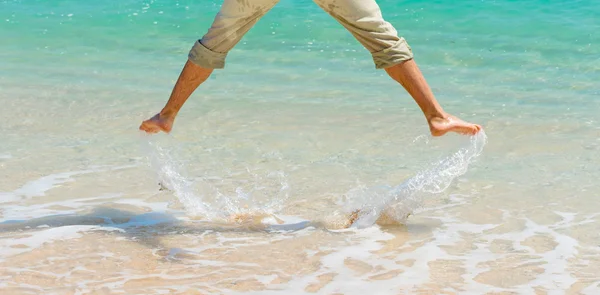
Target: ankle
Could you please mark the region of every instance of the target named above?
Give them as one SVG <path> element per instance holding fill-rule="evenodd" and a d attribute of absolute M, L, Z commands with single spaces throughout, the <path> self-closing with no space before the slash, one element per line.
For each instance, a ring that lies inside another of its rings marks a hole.
<path fill-rule="evenodd" d="M 176 110 L 164 109 L 159 113 L 160 117 L 167 119 L 165 118 L 174 118 L 177 114 Z"/>
<path fill-rule="evenodd" d="M 442 111 L 437 111 L 433 112 L 430 112 L 425 114 L 425 116 L 428 122 L 430 122 L 433 120 L 444 120 L 449 118 L 450 116 L 446 113 Z"/>

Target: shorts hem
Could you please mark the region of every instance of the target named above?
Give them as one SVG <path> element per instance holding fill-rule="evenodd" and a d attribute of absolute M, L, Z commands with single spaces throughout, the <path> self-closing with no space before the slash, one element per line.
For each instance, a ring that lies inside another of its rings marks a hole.
<path fill-rule="evenodd" d="M 188 59 L 193 63 L 201 67 L 211 69 L 223 69 L 225 66 L 225 61 L 227 54 L 225 53 L 214 52 L 202 44 L 200 39 L 198 40 L 189 52 Z"/>
<path fill-rule="evenodd" d="M 404 38 L 400 38 L 394 45 L 390 47 L 380 51 L 372 53 L 373 60 L 375 64 L 376 69 L 383 69 L 388 68 L 412 59 L 414 58 L 411 47 L 408 44 Z"/>

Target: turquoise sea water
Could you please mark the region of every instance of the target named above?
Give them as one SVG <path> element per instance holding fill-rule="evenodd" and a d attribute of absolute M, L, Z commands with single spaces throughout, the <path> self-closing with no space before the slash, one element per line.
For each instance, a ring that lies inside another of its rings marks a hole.
<path fill-rule="evenodd" d="M 43 290 L 45 294 L 110 290 L 115 294 L 193 294 L 192 289 L 214 294 L 269 290 L 298 295 L 304 292 L 362 294 L 367 290 L 381 294 L 513 292 L 519 294 L 592 294 L 600 293 L 599 207 L 600 141 L 600 1 L 379 1 L 383 14 L 412 47 L 417 62 L 445 111 L 484 126 L 488 141 L 479 157 L 462 173 L 417 174 L 441 159 L 474 142 L 455 135 L 435 139 L 428 136 L 426 123 L 414 101 L 385 72 L 375 69 L 369 53 L 341 26 L 309 0 L 283 0 L 263 18 L 228 55 L 225 70 L 219 70 L 195 92 L 180 113 L 171 136 L 144 137 L 136 132 L 140 122 L 161 109 L 194 42 L 205 34 L 220 6 L 220 1 L 26 1 L 0 0 L 0 206 L 0 286 L 14 295 Z M 382 196 L 356 188 L 412 184 L 416 175 L 449 181 L 447 190 L 423 196 L 423 211 L 408 219 L 407 225 L 338 234 L 285 221 L 301 229 L 279 235 L 214 228 L 182 228 L 143 212 L 172 210 L 181 221 L 189 214 L 178 205 L 204 204 L 219 214 L 256 209 L 317 222 L 345 205 L 334 202 L 349 192 L 364 203 Z M 103 273 L 92 265 L 109 257 L 131 265 L 110 280 L 74 272 L 52 282 L 27 280 L 20 273 L 31 271 L 48 277 L 52 269 L 81 267 Z M 157 195 L 156 176 L 180 188 Z M 88 224 L 121 230 L 121 236 L 99 234 Z M 16 221 L 46 226 L 31 232 L 31 227 L 12 228 Z M 72 260 L 65 249 L 91 255 Z M 41 252 L 55 259 L 48 263 L 35 260 Z M 136 267 L 139 261 L 157 263 L 153 268 Z M 105 205 L 121 212 L 92 210 Z M 153 217 L 168 225 L 155 229 Z M 209 270 L 207 266 L 221 265 L 225 270 Z M 66 221 L 54 216 L 77 215 Z M 149 279 L 138 287 L 135 280 Z M 137 231 L 139 223 L 150 227 Z"/>
<path fill-rule="evenodd" d="M 564 107 L 590 109 L 597 108 L 599 53 L 598 18 L 599 4 L 593 1 L 551 1 L 547 3 L 538 1 L 468 1 L 464 3 L 415 1 L 407 2 L 382 1 L 380 5 L 386 18 L 409 42 L 432 85 L 447 103 L 461 103 L 495 107 L 505 104 L 529 112 L 526 107 L 541 108 L 560 114 Z M 175 77 L 191 44 L 205 33 L 219 7 L 219 1 L 118 1 L 108 1 L 94 4 L 65 1 L 3 1 L 1 15 L 3 21 L 1 35 L 4 84 L 13 84 L 24 79 L 35 79 L 39 85 L 75 83 L 108 89 L 134 85 L 146 89 L 153 87 L 168 88 Z M 371 91 L 378 97 L 395 95 L 399 89 L 390 89 L 389 81 L 379 78 L 383 73 L 374 70 L 367 52 L 333 20 L 310 1 L 282 1 L 252 29 L 228 57 L 227 71 L 217 74 L 218 83 L 205 91 L 220 91 L 221 82 L 246 93 L 255 93 L 257 87 L 272 89 L 269 94 L 280 99 L 294 100 L 298 92 L 331 91 L 344 91 L 355 87 L 358 81 L 364 82 L 365 91 Z M 341 102 L 358 103 L 347 94 Z M 44 68 L 44 75 L 39 75 L 38 68 Z M 255 96 L 268 96 L 264 91 Z M 256 70 L 260 68 L 260 75 L 253 74 Z"/>

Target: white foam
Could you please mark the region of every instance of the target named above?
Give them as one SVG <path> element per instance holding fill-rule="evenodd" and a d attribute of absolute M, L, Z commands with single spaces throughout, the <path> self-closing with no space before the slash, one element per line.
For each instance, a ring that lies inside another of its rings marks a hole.
<path fill-rule="evenodd" d="M 253 278 L 262 283 L 265 285 L 267 285 L 269 284 L 279 276 L 275 275 L 271 275 L 265 276 L 257 275 L 253 277 Z"/>
<path fill-rule="evenodd" d="M 382 232 L 378 227 L 372 227 L 361 230 L 348 229 L 336 232 L 343 233 L 349 235 L 347 246 L 331 248 L 335 252 L 325 255 L 321 259 L 321 268 L 317 271 L 308 275 L 300 277 L 295 277 L 284 285 L 269 286 L 274 290 L 255 291 L 254 294 L 305 294 L 306 287 L 319 281 L 318 277 L 325 274 L 334 273 L 335 275 L 334 279 L 318 291 L 317 294 L 330 294 L 334 293 L 353 294 L 391 294 L 390 280 L 384 283 L 377 281 L 368 281 L 366 277 L 360 277 L 355 274 L 353 270 L 349 269 L 345 266 L 345 262 L 348 258 L 364 261 L 369 261 L 370 264 L 378 265 L 386 269 L 383 272 L 397 269 L 398 267 L 393 261 L 380 257 L 372 253 L 382 248 L 381 242 L 392 239 L 393 235 Z M 320 250 L 325 251 L 330 250 L 326 247 L 321 247 Z M 234 292 L 224 292 L 228 294 L 238 294 Z"/>
<path fill-rule="evenodd" d="M 38 204 L 32 204 L 25 206 L 14 204 L 5 205 L 3 215 L 0 222 L 15 221 L 21 221 L 29 219 L 38 218 L 54 215 L 62 215 L 75 214 L 78 208 L 83 208 L 90 205 L 89 201 L 93 200 L 99 203 L 106 201 L 106 199 L 116 198 L 120 196 L 120 194 L 110 194 L 108 195 L 104 195 L 94 198 L 68 200 Z M 48 209 L 58 205 L 62 207 L 73 209 Z"/>
<path fill-rule="evenodd" d="M 28 199 L 34 197 L 45 196 L 46 192 L 61 185 L 61 184 L 75 180 L 72 177 L 79 175 L 108 171 L 112 171 L 126 168 L 135 167 L 134 165 L 125 165 L 127 166 L 105 167 L 99 167 L 83 170 L 53 174 L 41 177 L 35 180 L 29 181 L 19 188 L 11 192 L 0 192 L 0 204 L 18 201 L 23 198 Z"/>
<path fill-rule="evenodd" d="M 377 225 L 362 230 L 348 229 L 335 232 L 348 234 L 348 246 L 339 246 L 321 247 L 320 251 L 333 250 L 333 253 L 323 256 L 319 270 L 307 276 L 296 278 L 284 285 L 270 286 L 274 290 L 260 291 L 255 294 L 274 294 L 276 289 L 287 294 L 302 294 L 309 285 L 318 282 L 318 276 L 325 274 L 334 274 L 334 279 L 316 293 L 318 294 L 342 293 L 347 294 L 397 294 L 402 292 L 413 293 L 428 284 L 432 283 L 430 263 L 441 260 L 455 261 L 464 268 L 465 272 L 462 276 L 464 283 L 460 283 L 460 294 L 482 294 L 492 292 L 513 292 L 519 294 L 534 294 L 537 287 L 546 288 L 550 294 L 561 294 L 575 282 L 571 260 L 575 259 L 580 246 L 576 240 L 558 232 L 557 230 L 588 223 L 599 214 L 594 214 L 581 218 L 575 213 L 557 212 L 564 219 L 551 225 L 540 225 L 526 218 L 524 230 L 499 234 L 487 234 L 489 230 L 496 228 L 499 224 L 475 224 L 464 222 L 448 213 L 446 204 L 435 209 L 429 207 L 430 218 L 439 219 L 441 226 L 433 229 L 432 237 L 412 241 L 397 250 L 418 245 L 416 249 L 398 254 L 389 253 L 382 256 L 373 253 L 382 248 L 382 244 L 393 236 L 380 231 Z M 483 265 L 515 255 L 523 255 L 522 262 L 518 265 L 539 264 L 544 271 L 526 284 L 503 288 L 481 283 L 476 280 L 477 276 L 492 269 Z M 543 253 L 538 253 L 522 244 L 525 240 L 543 233 L 553 238 L 558 244 L 555 248 Z M 367 263 L 373 268 L 382 270 L 359 276 L 344 265 L 344 261 L 349 258 Z M 444 249 L 461 244 L 464 234 L 474 236 L 473 249 L 466 248 L 459 254 L 450 254 Z M 514 252 L 494 253 L 490 247 L 495 239 L 513 241 Z M 390 271 L 401 271 L 402 273 L 387 280 L 369 280 L 370 276 L 386 273 Z M 585 294 L 594 294 L 600 285 L 594 283 L 585 289 Z M 503 211 L 502 220 L 515 219 L 507 211 Z M 451 200 L 464 204 L 463 198 L 456 197 Z M 401 261 L 413 261 L 411 266 L 402 265 Z M 449 287 L 445 290 L 456 292 L 455 286 Z M 588 249 L 598 253 L 598 249 Z"/>
<path fill-rule="evenodd" d="M 70 226 L 66 226 L 50 228 L 39 231 L 31 232 L 27 232 L 27 235 L 23 237 L 13 236 L 9 239 L 0 239 L 0 257 L 5 258 L 22 253 L 28 252 L 32 250 L 40 247 L 45 244 L 55 242 L 53 241 L 81 238 L 81 232 L 93 230 L 106 230 L 111 231 L 117 229 L 113 229 L 99 226 L 89 225 L 72 225 Z M 26 247 L 14 248 L 18 245 L 25 245 Z"/>
<path fill-rule="evenodd" d="M 2 218 L 0 218 L 0 222 L 16 221 L 18 222 L 38 218 L 62 215 L 71 215 L 76 214 L 83 209 L 91 209 L 96 208 L 109 200 L 113 203 L 120 204 L 125 204 L 135 206 L 139 208 L 148 208 L 154 212 L 168 212 L 168 202 L 154 202 L 150 203 L 140 199 L 121 198 L 123 194 L 105 194 L 97 197 L 65 200 L 38 204 L 31 204 L 24 206 L 17 204 L 12 204 L 4 205 Z M 66 209 L 54 209 L 58 207 Z"/>
<path fill-rule="evenodd" d="M 69 181 L 74 181 L 70 178 L 75 175 L 79 175 L 94 172 L 91 170 L 84 170 L 80 171 L 69 172 L 54 174 L 42 177 L 36 180 L 30 181 L 25 184 L 20 188 L 12 192 L 19 196 L 23 196 L 29 198 L 37 196 L 44 196 L 46 191 L 47 191 Z"/>
<path fill-rule="evenodd" d="M 543 273 L 536 275 L 535 279 L 524 285 L 520 285 L 513 288 L 502 289 L 504 291 L 510 291 L 522 294 L 536 293 L 534 288 L 539 287 L 548 289 L 549 294 L 562 294 L 563 291 L 569 289 L 571 285 L 577 281 L 570 267 L 570 260 L 575 258 L 578 252 L 579 244 L 575 239 L 556 231 L 557 229 L 585 223 L 589 218 L 579 223 L 572 222 L 577 214 L 571 213 L 562 213 L 558 214 L 564 217 L 562 221 L 549 225 L 540 225 L 527 218 L 522 218 L 525 222 L 525 229 L 519 232 L 513 232 L 502 234 L 491 234 L 485 235 L 481 238 L 484 242 L 478 244 L 478 252 L 486 252 L 486 258 L 482 259 L 472 252 L 464 255 L 469 267 L 467 268 L 468 274 L 464 276 L 467 282 L 466 290 L 477 291 L 482 290 L 476 287 L 480 285 L 474 281 L 476 275 L 488 270 L 475 267 L 478 263 L 493 261 L 509 255 L 517 255 L 516 253 L 524 253 L 528 256 L 537 257 L 532 259 L 524 260 L 521 264 L 536 263 L 541 263 L 539 266 L 543 269 Z M 552 249 L 543 253 L 537 253 L 529 247 L 522 245 L 525 240 L 540 234 L 545 234 L 553 238 L 557 245 Z M 515 253 L 493 254 L 487 249 L 492 241 L 497 239 L 514 241 L 512 246 L 515 250 Z M 505 219 L 510 214 L 506 213 L 504 215 Z"/>
<path fill-rule="evenodd" d="M 463 222 L 445 211 L 449 205 L 426 209 L 442 224 L 434 229 L 431 236 L 421 240 L 415 240 L 397 250 L 423 243 L 417 249 L 399 254 L 378 254 L 384 243 L 395 237 L 374 226 L 363 229 L 350 229 L 335 231 L 343 239 L 337 243 L 320 246 L 319 251 L 333 252 L 322 256 L 320 269 L 306 276 L 293 278 L 290 282 L 279 285 L 270 284 L 276 276 L 247 276 L 238 279 L 253 278 L 268 286 L 269 290 L 253 292 L 256 294 L 306 294 L 305 288 L 319 281 L 319 275 L 335 274 L 332 281 L 325 285 L 317 294 L 343 293 L 348 294 L 397 294 L 403 292 L 413 292 L 431 282 L 430 263 L 441 260 L 458 261 L 465 268 L 464 283 L 460 283 L 461 294 L 481 294 L 489 292 L 515 292 L 519 294 L 531 294 L 536 286 L 547 288 L 552 295 L 552 285 L 558 290 L 567 290 L 572 278 L 566 264 L 577 252 L 577 244 L 557 233 L 557 229 L 588 223 L 593 215 L 582 218 L 574 213 L 559 212 L 564 219 L 552 225 L 540 226 L 527 219 L 523 231 L 501 234 L 485 234 L 488 230 L 493 229 L 497 224 L 472 224 Z M 477 282 L 474 278 L 490 269 L 480 265 L 505 257 L 511 253 L 495 254 L 490 249 L 490 243 L 496 239 L 514 240 L 514 249 L 537 258 L 524 260 L 524 264 L 532 262 L 544 262 L 544 272 L 533 281 L 525 285 L 508 288 L 501 288 Z M 1 258 L 25 252 L 56 240 L 78 238 L 84 231 L 97 230 L 121 230 L 125 227 L 151 225 L 163 222 L 177 222 L 170 217 L 154 212 L 135 216 L 125 224 L 102 226 L 76 226 L 45 229 L 28 238 L 17 238 L 7 243 L 0 243 Z M 242 247 L 271 244 L 276 241 L 314 234 L 315 228 L 307 227 L 297 231 L 255 236 L 241 236 L 225 232 L 206 231 L 202 234 L 190 238 L 199 239 L 198 248 L 172 248 L 166 258 L 179 260 L 178 253 L 191 253 L 199 255 L 207 249 L 238 249 Z M 527 238 L 540 233 L 551 234 L 559 244 L 553 251 L 539 254 L 520 244 Z M 456 255 L 446 253 L 445 246 L 451 247 L 461 242 L 465 233 L 476 236 L 475 249 Z M 260 267 L 256 264 L 240 262 L 225 262 L 217 260 L 182 258 L 191 263 L 221 267 Z M 360 276 L 344 264 L 349 259 L 358 260 L 371 265 L 372 271 Z M 284 225 L 301 223 L 305 220 L 294 217 L 279 216 L 264 223 L 274 225 L 282 220 Z M 384 274 L 391 271 L 402 271 L 399 275 L 387 280 L 371 280 L 371 276 Z M 124 273 L 122 281 L 110 283 L 119 290 L 129 280 L 134 280 L 136 276 Z M 145 204 L 142 200 L 124 199 L 124 203 L 140 205 Z M 451 196 L 453 203 L 464 204 L 464 197 Z M 598 288 L 598 284 L 587 287 L 585 294 L 592 294 Z M 216 235 L 216 241 L 204 243 L 205 235 Z M 27 249 L 12 249 L 10 245 L 27 244 Z M 410 267 L 399 263 L 407 260 L 415 261 Z M 234 294 L 238 293 L 224 289 L 218 293 Z M 161 274 L 161 279 L 170 279 L 169 274 Z M 513 218 L 506 211 L 502 219 Z M 448 292 L 457 292 L 453 287 L 447 287 Z M 77 200 L 80 205 L 90 201 Z"/>
<path fill-rule="evenodd" d="M 15 202 L 19 200 L 19 197 L 13 193 L 0 192 L 0 204 Z"/>
<path fill-rule="evenodd" d="M 582 290 L 581 289 L 581 294 L 588 295 L 595 295 L 600 294 L 600 279 L 599 277 L 598 281 L 591 284 L 587 287 Z"/>

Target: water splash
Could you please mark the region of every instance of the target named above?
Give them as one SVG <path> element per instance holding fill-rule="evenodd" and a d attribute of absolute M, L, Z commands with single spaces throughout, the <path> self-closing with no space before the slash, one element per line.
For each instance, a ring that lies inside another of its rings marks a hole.
<path fill-rule="evenodd" d="M 236 188 L 231 191 L 231 186 L 223 188 L 205 181 L 201 184 L 208 186 L 201 196 L 196 194 L 192 182 L 186 179 L 183 165 L 174 160 L 170 151 L 148 140 L 146 149 L 153 167 L 157 174 L 159 183 L 173 192 L 185 208 L 188 215 L 214 221 L 242 222 L 251 221 L 275 215 L 279 211 L 283 209 L 289 196 L 289 186 L 285 172 L 267 170 L 257 168 L 253 169 L 247 168 L 244 173 L 230 173 L 230 179 L 243 175 L 244 180 L 232 186 Z M 343 210 L 335 211 L 326 223 L 340 223 L 343 228 L 349 213 L 358 210 L 359 214 L 352 226 L 362 228 L 372 225 L 382 216 L 393 221 L 401 222 L 422 205 L 423 201 L 428 195 L 440 193 L 447 189 L 454 179 L 466 172 L 469 166 L 481 153 L 487 141 L 486 134 L 482 131 L 471 137 L 468 144 L 446 158 L 434 163 L 411 178 L 396 186 L 360 187 L 349 191 L 346 195 L 346 201 L 341 205 Z"/>
<path fill-rule="evenodd" d="M 287 180 L 287 175 L 282 171 L 278 171 L 262 172 L 261 169 L 251 170 L 247 167 L 246 172 L 251 176 L 251 180 L 246 183 L 246 185 L 237 186 L 233 192 L 228 193 L 224 193 L 217 187 L 212 187 L 216 196 L 216 211 L 221 212 L 224 218 L 232 219 L 237 222 L 242 221 L 248 218 L 272 216 L 282 210 L 289 196 L 289 184 Z"/>
<path fill-rule="evenodd" d="M 146 140 L 143 149 L 145 150 L 152 167 L 157 174 L 157 181 L 161 188 L 173 191 L 175 195 L 184 207 L 186 212 L 192 217 L 205 217 L 211 219 L 215 217 L 213 212 L 205 203 L 202 196 L 194 194 L 193 183 L 184 177 L 182 173 L 184 169 L 183 165 L 174 160 L 170 152 L 154 141 Z"/>
<path fill-rule="evenodd" d="M 225 185 L 225 189 L 202 178 L 199 184 L 203 187 L 200 194 L 192 181 L 185 177 L 186 173 L 183 163 L 172 157 L 175 152 L 163 147 L 157 142 L 146 140 L 143 148 L 148 156 L 148 159 L 157 175 L 157 181 L 162 190 L 171 190 L 184 207 L 187 215 L 193 218 L 201 218 L 205 220 L 224 222 L 236 222 L 241 223 L 271 216 L 282 210 L 289 196 L 289 185 L 286 174 L 282 171 L 265 171 L 259 168 L 252 169 L 248 168 L 242 173 L 238 172 L 229 172 L 228 179 L 233 179 L 240 176 L 245 179 L 233 185 L 235 189 L 231 191 L 231 185 Z M 250 177 L 244 178 L 247 174 Z"/>
<path fill-rule="evenodd" d="M 352 226 L 362 228 L 374 224 L 382 215 L 386 218 L 402 222 L 413 212 L 422 206 L 424 198 L 429 195 L 441 193 L 448 188 L 452 181 L 466 172 L 469 165 L 473 163 L 481 153 L 488 140 L 483 130 L 476 135 L 471 137 L 468 144 L 449 156 L 437 162 L 431 164 L 430 167 L 421 171 L 411 178 L 396 186 L 360 187 L 347 192 L 343 213 L 336 212 L 337 215 L 345 215 L 358 210 L 358 217 Z"/>

